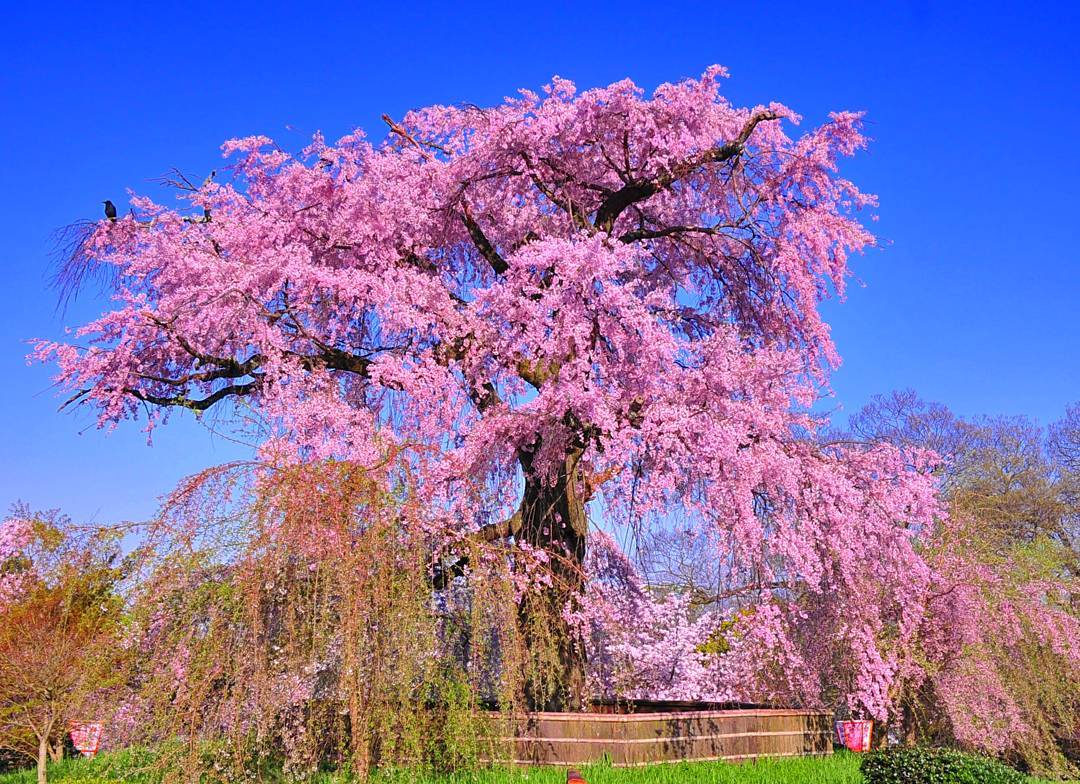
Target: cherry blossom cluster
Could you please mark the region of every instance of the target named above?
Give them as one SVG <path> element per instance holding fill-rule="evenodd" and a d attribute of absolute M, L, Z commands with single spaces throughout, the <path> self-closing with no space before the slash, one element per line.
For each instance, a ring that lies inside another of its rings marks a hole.
<path fill-rule="evenodd" d="M 25 558 L 28 548 L 33 542 L 35 538 L 32 521 L 20 516 L 9 516 L 0 523 L 0 606 L 18 597 L 23 590 L 28 579 L 27 564 L 16 562 Z"/>

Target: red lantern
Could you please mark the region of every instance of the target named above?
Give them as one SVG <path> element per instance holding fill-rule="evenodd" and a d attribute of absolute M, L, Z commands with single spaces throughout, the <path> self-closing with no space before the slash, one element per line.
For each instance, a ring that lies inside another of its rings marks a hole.
<path fill-rule="evenodd" d="M 870 750 L 873 722 L 869 720 L 836 721 L 836 730 L 839 743 L 852 752 L 865 752 Z"/>
<path fill-rule="evenodd" d="M 70 733 L 74 747 L 85 756 L 91 758 L 95 755 L 99 748 L 103 727 L 102 722 L 77 723 L 72 721 L 70 728 Z"/>

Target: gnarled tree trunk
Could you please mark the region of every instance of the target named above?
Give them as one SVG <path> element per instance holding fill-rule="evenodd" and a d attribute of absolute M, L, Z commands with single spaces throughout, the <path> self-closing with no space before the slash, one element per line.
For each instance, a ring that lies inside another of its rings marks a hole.
<path fill-rule="evenodd" d="M 547 567 L 550 584 L 524 598 L 519 609 L 519 621 L 524 640 L 528 669 L 525 680 L 525 696 L 530 710 L 561 711 L 579 709 L 585 700 L 585 655 L 583 642 L 565 618 L 565 609 L 578 601 L 585 584 L 584 561 L 588 525 L 583 484 L 577 474 L 578 452 L 571 452 L 551 477 L 541 477 L 533 469 L 533 454 L 522 452 L 521 461 L 525 476 L 525 487 L 520 513 L 519 541 L 545 552 L 549 559 Z"/>
<path fill-rule="evenodd" d="M 520 450 L 518 455 L 524 478 L 524 492 L 517 512 L 508 519 L 485 526 L 474 533 L 473 538 L 483 543 L 510 538 L 546 555 L 546 563 L 522 565 L 534 580 L 533 590 L 526 592 L 517 610 L 518 624 L 524 651 L 524 695 L 527 709 L 538 711 L 562 711 L 579 709 L 587 701 L 584 641 L 568 621 L 564 612 L 579 602 L 586 584 L 584 564 L 588 523 L 585 507 L 590 497 L 590 486 L 579 469 L 581 448 L 572 448 L 554 471 L 541 472 L 536 469 L 534 458 L 539 447 Z M 446 587 L 450 580 L 463 574 L 469 559 L 465 555 L 449 566 L 436 564 L 432 576 L 433 587 L 437 590 Z"/>

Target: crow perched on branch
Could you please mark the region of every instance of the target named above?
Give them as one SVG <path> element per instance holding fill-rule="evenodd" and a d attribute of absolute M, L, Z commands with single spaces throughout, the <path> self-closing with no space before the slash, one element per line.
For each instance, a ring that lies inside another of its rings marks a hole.
<path fill-rule="evenodd" d="M 211 184 L 216 174 L 216 170 L 212 170 L 202 183 L 201 189 L 204 189 Z M 211 212 L 209 208 L 204 206 L 203 211 L 203 223 L 209 223 L 212 219 Z"/>
<path fill-rule="evenodd" d="M 111 200 L 106 200 L 103 202 L 104 206 L 105 217 L 111 222 L 115 222 L 117 218 L 117 211 L 116 207 Z"/>

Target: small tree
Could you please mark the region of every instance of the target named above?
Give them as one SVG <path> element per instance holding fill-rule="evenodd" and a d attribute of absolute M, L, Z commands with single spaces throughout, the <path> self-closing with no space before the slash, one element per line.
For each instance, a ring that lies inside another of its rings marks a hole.
<path fill-rule="evenodd" d="M 0 525 L 4 549 L 0 551 L 0 569 L 4 590 L 0 600 L 0 747 L 36 759 L 38 783 L 45 784 L 48 756 L 56 756 L 69 722 L 77 718 L 90 697 L 107 687 L 120 603 L 114 588 L 121 572 L 113 566 L 115 551 L 108 536 L 79 536 L 66 518 L 54 513 L 29 519 L 17 514 Z"/>

